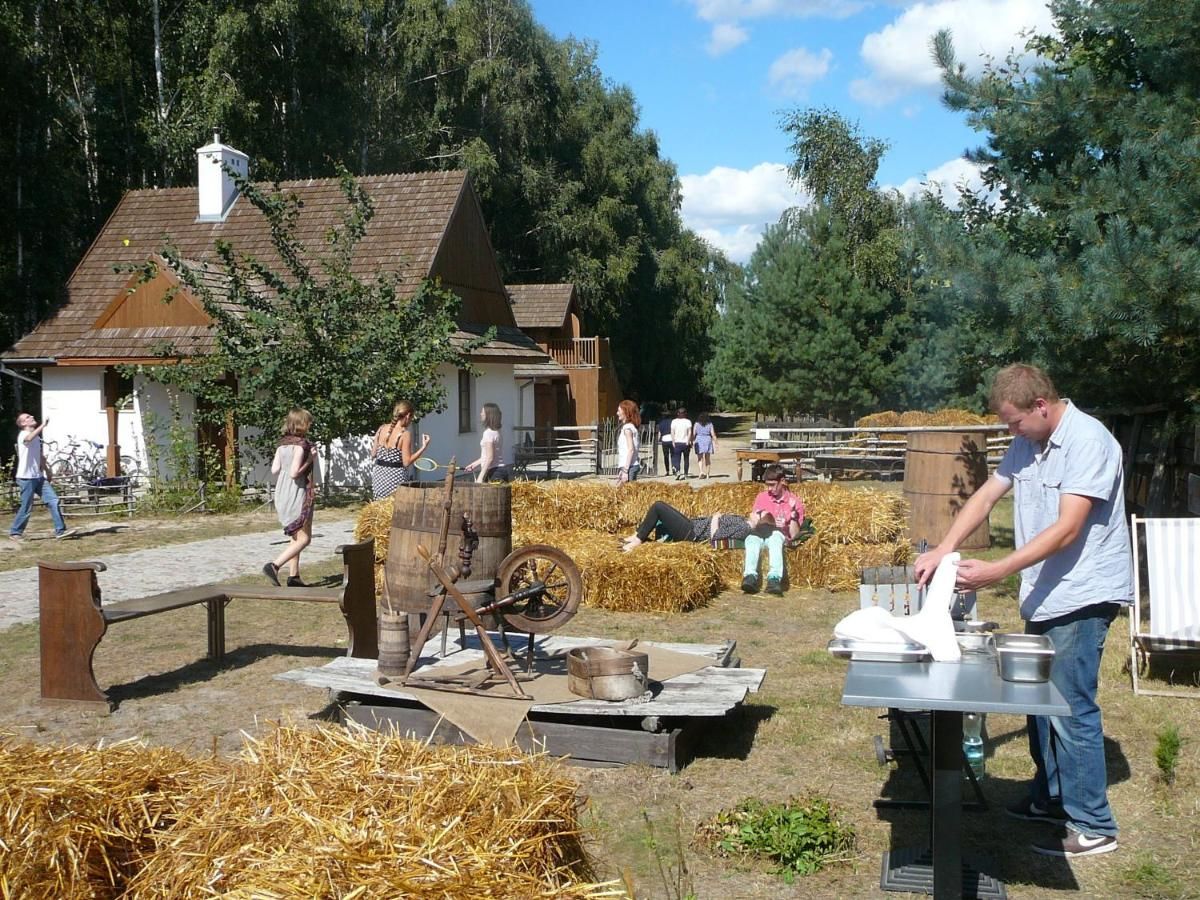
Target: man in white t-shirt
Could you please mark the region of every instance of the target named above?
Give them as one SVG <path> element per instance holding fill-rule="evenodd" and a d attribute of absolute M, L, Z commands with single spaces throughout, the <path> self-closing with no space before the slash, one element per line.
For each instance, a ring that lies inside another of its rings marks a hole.
<path fill-rule="evenodd" d="M 34 417 L 26 412 L 17 417 L 16 423 L 21 430 L 16 443 L 18 460 L 16 478 L 20 493 L 20 506 L 10 529 L 10 540 L 20 543 L 31 513 L 34 497 L 39 496 L 48 508 L 54 524 L 56 538 L 60 539 L 75 534 L 75 529 L 67 529 L 61 513 L 59 499 L 51 483 L 50 471 L 45 462 L 42 447 L 41 434 L 48 424 L 49 418 L 39 425 Z"/>

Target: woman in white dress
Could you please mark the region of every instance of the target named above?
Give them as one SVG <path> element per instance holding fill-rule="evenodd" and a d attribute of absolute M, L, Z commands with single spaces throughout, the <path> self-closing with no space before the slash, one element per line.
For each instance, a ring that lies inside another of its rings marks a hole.
<path fill-rule="evenodd" d="M 289 566 L 287 581 L 289 587 L 304 587 L 299 575 L 299 558 L 301 553 L 311 542 L 315 485 L 319 478 L 318 463 L 314 445 L 306 438 L 313 422 L 312 414 L 301 408 L 293 408 L 287 415 L 282 431 L 282 437 L 273 459 L 271 471 L 276 480 L 274 501 L 278 517 L 285 533 L 291 540 L 275 560 L 264 565 L 263 572 L 272 583 L 279 587 L 279 572 L 285 565 Z"/>

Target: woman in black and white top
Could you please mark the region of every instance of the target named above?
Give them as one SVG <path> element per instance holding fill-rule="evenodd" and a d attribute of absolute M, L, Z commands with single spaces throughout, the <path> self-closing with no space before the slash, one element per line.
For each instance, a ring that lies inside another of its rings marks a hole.
<path fill-rule="evenodd" d="M 617 439 L 618 485 L 637 480 L 640 471 L 639 450 L 639 429 L 641 422 L 639 412 L 633 401 L 626 399 L 619 404 L 616 415 L 620 426 Z"/>
<path fill-rule="evenodd" d="M 412 435 L 409 429 L 414 413 L 412 405 L 405 399 L 395 404 L 390 422 L 380 426 L 375 435 L 372 450 L 373 465 L 371 474 L 373 494 L 376 500 L 388 497 L 409 481 L 408 468 L 424 454 L 430 443 L 430 435 L 423 435 L 420 448 L 414 452 L 412 448 Z"/>

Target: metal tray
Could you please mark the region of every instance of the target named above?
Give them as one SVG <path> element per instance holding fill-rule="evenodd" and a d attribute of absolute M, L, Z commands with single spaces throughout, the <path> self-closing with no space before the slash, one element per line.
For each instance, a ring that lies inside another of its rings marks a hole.
<path fill-rule="evenodd" d="M 930 653 L 924 645 L 910 642 L 902 643 L 885 643 L 836 638 L 828 642 L 828 650 L 834 657 L 856 661 L 901 662 L 913 662 L 929 659 Z"/>

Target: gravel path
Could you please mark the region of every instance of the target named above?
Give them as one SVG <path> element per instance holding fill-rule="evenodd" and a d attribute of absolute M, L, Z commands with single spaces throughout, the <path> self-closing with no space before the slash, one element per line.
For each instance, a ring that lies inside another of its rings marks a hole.
<path fill-rule="evenodd" d="M 277 555 L 286 540 L 277 530 L 218 538 L 106 556 L 104 560 L 109 569 L 98 577 L 105 602 L 123 600 L 180 588 L 241 577 L 258 571 L 264 563 Z M 19 623 L 36 621 L 38 617 L 38 571 L 36 566 L 0 573 L 0 631 Z M 322 559 L 333 556 L 336 547 L 353 541 L 354 519 L 330 520 L 323 518 L 317 521 L 312 543 L 301 559 Z"/>

